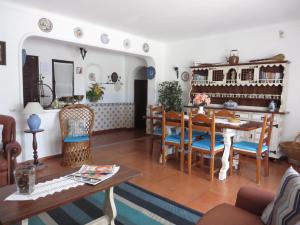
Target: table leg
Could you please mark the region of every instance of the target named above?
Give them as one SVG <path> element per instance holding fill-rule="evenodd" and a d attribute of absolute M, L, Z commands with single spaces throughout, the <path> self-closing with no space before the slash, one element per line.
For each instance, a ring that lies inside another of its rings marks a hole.
<path fill-rule="evenodd" d="M 34 160 L 33 164 L 36 166 L 38 166 L 39 162 L 38 161 L 37 146 L 36 133 L 33 133 L 33 140 L 32 144 L 33 150 L 33 156 Z"/>
<path fill-rule="evenodd" d="M 229 129 L 224 129 L 223 132 L 224 142 L 224 146 L 225 146 L 222 158 L 222 167 L 219 174 L 219 180 L 225 180 L 227 176 L 227 171 L 229 168 L 229 157 L 231 145 L 231 137 L 232 137 L 236 134 L 235 130 Z"/>
<path fill-rule="evenodd" d="M 22 219 L 22 224 L 20 225 L 28 225 L 28 219 L 24 219 L 23 221 Z"/>

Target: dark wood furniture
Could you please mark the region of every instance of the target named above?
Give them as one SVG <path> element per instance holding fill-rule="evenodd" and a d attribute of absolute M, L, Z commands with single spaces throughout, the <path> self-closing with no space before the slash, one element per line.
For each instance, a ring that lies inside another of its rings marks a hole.
<path fill-rule="evenodd" d="M 149 107 L 150 113 L 150 117 L 151 115 L 152 119 L 150 119 L 150 131 L 152 139 L 151 142 L 150 154 L 152 155 L 153 153 L 153 143 L 155 140 L 159 140 L 161 144 L 162 128 L 161 120 L 157 120 L 153 118 L 156 114 L 162 114 L 163 110 L 163 107 L 161 106 L 154 106 L 150 105 Z"/>
<path fill-rule="evenodd" d="M 22 220 L 26 223 L 26 219 L 33 216 L 46 211 L 51 210 L 60 206 L 64 204 L 72 202 L 90 195 L 101 191 L 106 190 L 106 202 L 109 207 L 104 210 L 107 217 L 106 221 L 113 222 L 116 215 L 116 210 L 115 205 L 113 199 L 113 187 L 119 184 L 127 181 L 141 174 L 137 171 L 124 166 L 121 166 L 119 171 L 111 178 L 95 186 L 90 185 L 86 185 L 80 186 L 59 192 L 36 200 L 24 201 L 4 201 L 5 198 L 16 191 L 15 185 L 5 186 L 7 187 L 0 188 L 0 224 L 7 225 L 15 223 Z M 64 172 L 51 176 L 49 176 L 39 180 L 39 182 L 43 182 L 49 180 L 60 177 L 75 171 L 75 170 L 66 169 Z"/>
<path fill-rule="evenodd" d="M 16 141 L 16 123 L 14 118 L 10 116 L 4 115 L 0 115 L 0 125 L 2 125 L 2 145 L 0 149 L 0 186 L 4 186 L 5 185 L 14 183 L 14 179 L 13 172 L 16 166 L 16 160 L 17 156 L 19 156 L 21 152 L 21 148 L 20 144 Z"/>
<path fill-rule="evenodd" d="M 44 167 L 44 164 L 43 163 L 38 161 L 38 153 L 37 149 L 38 147 L 36 138 L 36 134 L 39 133 L 43 132 L 45 130 L 43 129 L 39 129 L 34 131 L 28 130 L 23 131 L 26 133 L 31 133 L 33 137 L 32 145 L 33 151 L 33 159 L 34 157 L 33 165 L 34 165 L 36 169 L 40 169 Z"/>
<path fill-rule="evenodd" d="M 251 151 L 235 146 L 239 143 L 236 143 L 231 146 L 230 155 L 230 173 L 232 176 L 233 172 L 233 166 L 232 168 L 234 154 L 237 153 L 240 155 L 249 155 L 255 158 L 256 160 L 256 183 L 258 184 L 260 183 L 261 171 L 261 160 L 264 160 L 264 165 L 265 175 L 268 176 L 269 174 L 269 151 L 270 141 L 273 125 L 273 121 L 274 115 L 269 115 L 271 116 L 265 116 L 263 123 L 263 125 L 261 131 L 259 143 L 258 143 L 256 151 Z M 265 149 L 262 148 L 267 148 Z"/>

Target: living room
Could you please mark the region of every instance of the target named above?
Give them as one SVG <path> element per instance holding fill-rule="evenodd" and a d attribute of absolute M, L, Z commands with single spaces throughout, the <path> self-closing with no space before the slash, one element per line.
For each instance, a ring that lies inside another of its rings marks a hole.
<path fill-rule="evenodd" d="M 18 167 L 28 163 L 44 163 L 43 169 L 36 168 L 36 185 L 48 177 L 70 169 L 62 165 L 64 144 L 61 138 L 60 113 L 70 102 L 89 107 L 94 113 L 91 131 L 90 148 L 93 165 L 110 164 L 122 166 L 115 176 L 123 174 L 122 165 L 137 172 L 129 173 L 134 177 L 124 184 L 158 196 L 159 201 L 172 202 L 181 209 L 177 220 L 166 219 L 162 213 L 151 211 L 151 221 L 145 219 L 145 213 L 140 217 L 142 222 L 131 221 L 117 204 L 117 224 L 189 224 L 215 224 L 217 221 L 206 223 L 209 212 L 222 203 L 235 204 L 238 191 L 245 186 L 277 194 L 283 175 L 290 165 L 299 172 L 299 150 L 290 157 L 289 152 L 292 148 L 299 149 L 298 140 L 293 141 L 299 132 L 300 120 L 298 77 L 299 69 L 296 65 L 300 62 L 298 38 L 300 33 L 299 1 L 293 0 L 285 2 L 275 1 L 225 1 L 216 0 L 208 2 L 193 1 L 189 3 L 177 1 L 131 1 L 91 2 L 79 1 L 75 3 L 67 0 L 61 1 L 41 2 L 34 0 L 18 1 L 0 0 L 0 74 L 1 98 L 0 113 L 15 119 L 15 139 L 20 145 L 21 150 L 16 160 Z M 202 102 L 204 94 L 209 98 L 209 103 L 205 103 L 204 110 L 208 118 L 216 116 L 215 129 L 216 145 L 221 143 L 224 148 L 221 155 L 203 157 L 203 151 L 193 150 L 192 140 L 168 148 L 162 133 L 158 137 L 154 137 L 152 121 L 163 121 L 164 112 L 157 117 L 151 114 L 151 107 L 163 103 L 161 97 L 162 85 L 166 80 L 180 87 L 180 106 L 184 116 L 184 132 L 189 140 L 189 114 L 194 110 L 200 112 L 203 107 L 194 103 L 197 95 Z M 51 89 L 50 103 L 40 106 L 45 108 L 36 112 L 41 119 L 40 132 L 35 133 L 27 127 L 28 114 L 23 112 L 27 102 L 35 102 L 34 97 L 26 99 L 25 91 L 33 90 L 39 86 L 29 80 L 25 89 L 26 70 L 29 75 L 36 74 L 39 78 L 44 76 L 44 81 Z M 241 153 L 234 147 L 236 143 L 245 140 L 259 143 L 265 118 L 268 126 L 268 116 L 272 116 L 272 132 L 267 151 L 261 150 L 262 175 L 257 173 L 259 163 L 252 156 L 233 158 Z M 63 203 L 73 204 L 74 199 L 49 208 L 43 211 L 34 211 L 29 215 L 14 215 L 20 221 L 29 217 L 29 224 L 71 224 L 66 220 L 59 223 L 60 214 L 46 212 L 58 208 L 62 211 Z M 72 71 L 69 94 L 59 94 L 58 79 L 54 82 L 55 60 L 72 62 Z M 240 124 L 240 128 L 232 127 L 231 122 L 221 124 L 216 115 L 224 103 L 231 100 L 239 106 L 225 109 L 234 113 L 234 121 Z M 87 96 L 90 86 L 97 83 L 103 92 L 95 101 Z M 31 56 L 37 57 L 36 65 L 38 69 L 33 73 L 28 64 Z M 27 202 L 15 201 L 4 201 L 4 194 L 0 204 L 12 204 L 11 209 Z M 85 224 L 92 220 L 79 221 L 64 208 L 63 212 L 73 219 L 74 224 Z M 222 80 L 214 80 L 214 71 L 225 70 Z M 12 225 L 17 220 L 5 220 L 1 211 L 0 221 Z M 201 158 L 195 167 L 190 167 L 190 154 L 193 161 Z M 247 81 L 241 80 L 242 69 L 247 71 Z M 194 222 L 183 217 L 185 212 L 191 214 Z M 269 176 L 263 176 L 263 169 L 269 166 Z M 10 168 L 10 183 L 14 182 L 13 172 Z M 271 224 L 298 224 L 299 220 L 294 223 L 275 223 L 274 219 Z M 79 207 L 81 211 L 87 212 L 89 208 Z M 115 190 L 124 194 L 117 184 Z M 213 160 L 216 171 L 211 170 Z M 221 142 L 217 140 L 218 135 L 223 137 Z M 95 187 L 105 186 L 107 181 Z M 243 120 L 248 120 L 247 125 L 243 125 Z M 3 193 L 13 193 L 3 189 Z M 153 220 L 156 215 L 161 219 Z M 176 218 L 174 211 L 171 218 Z M 70 101 L 65 97 L 72 96 Z"/>

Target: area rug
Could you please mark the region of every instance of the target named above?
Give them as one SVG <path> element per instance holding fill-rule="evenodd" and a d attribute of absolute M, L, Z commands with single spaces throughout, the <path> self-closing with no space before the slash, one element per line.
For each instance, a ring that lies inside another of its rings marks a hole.
<path fill-rule="evenodd" d="M 202 217 L 201 213 L 174 202 L 161 196 L 155 194 L 132 184 L 124 183 L 114 188 L 114 194 L 117 210 L 117 217 L 115 223 L 117 225 L 152 225 L 167 224 L 190 225 L 194 225 Z M 40 214 L 29 219 L 29 225 L 78 225 L 85 224 L 103 215 L 102 210 L 104 199 L 104 192 L 100 192 L 90 196 L 47 212 Z"/>

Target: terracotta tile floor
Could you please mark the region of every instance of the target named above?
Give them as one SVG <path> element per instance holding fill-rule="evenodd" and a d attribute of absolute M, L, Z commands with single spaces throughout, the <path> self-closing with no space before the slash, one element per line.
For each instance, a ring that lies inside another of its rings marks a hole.
<path fill-rule="evenodd" d="M 179 163 L 174 159 L 170 159 L 165 166 L 158 163 L 159 151 L 159 142 L 154 143 L 154 155 L 149 155 L 151 140 L 140 131 L 121 131 L 116 132 L 98 135 L 93 137 L 93 149 L 92 151 L 94 163 L 111 163 L 122 164 L 138 170 L 142 172 L 141 176 L 133 179 L 131 182 L 144 188 L 202 212 L 205 212 L 211 208 L 221 203 L 226 202 L 234 204 L 237 192 L 241 186 L 247 185 L 256 186 L 255 181 L 255 164 L 253 159 L 241 159 L 241 168 L 235 175 L 230 177 L 225 181 L 219 181 L 216 174 L 214 182 L 208 181 L 208 168 L 203 168 L 193 167 L 191 176 L 179 171 Z M 283 161 L 278 161 L 274 162 L 270 162 L 270 177 L 262 177 L 260 187 L 275 192 L 284 171 L 289 166 L 287 162 Z M 38 177 L 40 177 L 55 173 L 62 169 L 59 156 L 43 160 L 47 167 L 38 172 Z"/>

